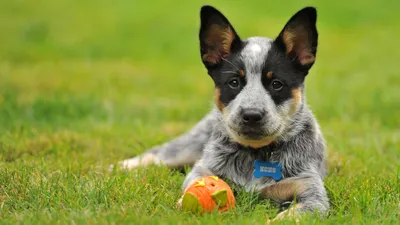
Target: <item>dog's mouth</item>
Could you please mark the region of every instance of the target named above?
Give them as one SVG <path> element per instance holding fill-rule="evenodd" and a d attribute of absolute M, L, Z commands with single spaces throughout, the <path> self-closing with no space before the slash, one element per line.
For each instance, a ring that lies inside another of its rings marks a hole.
<path fill-rule="evenodd" d="M 260 140 L 265 138 L 269 136 L 262 133 L 252 131 L 248 131 L 246 132 L 237 133 L 239 134 L 237 135 L 245 139 L 250 140 Z"/>
<path fill-rule="evenodd" d="M 228 129 L 228 132 L 233 141 L 234 141 L 244 146 L 248 146 L 254 148 L 254 149 L 258 149 L 262 147 L 267 146 L 276 140 L 273 136 L 268 136 L 263 132 L 258 132 L 250 131 L 243 133 L 245 132 L 237 132 L 233 129 Z"/>
<path fill-rule="evenodd" d="M 229 129 L 232 130 L 228 133 L 233 133 L 235 137 L 233 138 L 237 137 L 243 140 L 254 141 L 261 141 L 267 139 L 273 139 L 276 135 L 277 132 L 278 134 L 278 129 L 275 129 L 271 132 L 266 130 L 261 127 L 246 127 L 236 128 L 230 125 L 228 125 Z"/>

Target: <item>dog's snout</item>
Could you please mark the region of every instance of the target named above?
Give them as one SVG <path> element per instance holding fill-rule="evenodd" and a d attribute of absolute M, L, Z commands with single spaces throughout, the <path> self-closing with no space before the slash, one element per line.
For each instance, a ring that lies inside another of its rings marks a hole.
<path fill-rule="evenodd" d="M 249 125 L 253 125 L 258 123 L 263 119 L 265 112 L 260 110 L 254 109 L 243 109 L 242 112 L 242 120 L 244 124 Z"/>

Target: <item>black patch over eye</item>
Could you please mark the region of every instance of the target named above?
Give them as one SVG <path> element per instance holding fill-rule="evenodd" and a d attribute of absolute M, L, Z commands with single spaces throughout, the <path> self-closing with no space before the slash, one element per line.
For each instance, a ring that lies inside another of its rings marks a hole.
<path fill-rule="evenodd" d="M 240 80 L 238 78 L 234 78 L 230 80 L 228 84 L 229 84 L 229 86 L 233 89 L 238 89 L 240 86 Z"/>
<path fill-rule="evenodd" d="M 277 91 L 280 91 L 283 87 L 284 86 L 282 82 L 278 80 L 273 80 L 271 84 L 272 88 Z"/>

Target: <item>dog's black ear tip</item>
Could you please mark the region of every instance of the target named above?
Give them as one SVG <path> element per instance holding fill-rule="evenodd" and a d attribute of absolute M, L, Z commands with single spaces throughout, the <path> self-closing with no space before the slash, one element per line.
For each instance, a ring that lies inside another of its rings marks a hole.
<path fill-rule="evenodd" d="M 311 6 L 308 6 L 304 8 L 300 11 L 304 11 L 312 14 L 316 14 L 317 13 L 317 9 L 315 7 Z"/>
<path fill-rule="evenodd" d="M 211 19 L 209 18 L 219 18 L 223 20 L 227 20 L 226 19 L 220 11 L 214 7 L 209 5 L 205 5 L 201 7 L 200 16 L 202 23 Z"/>
<path fill-rule="evenodd" d="M 202 6 L 200 11 L 201 15 L 205 15 L 210 14 L 214 12 L 218 12 L 218 10 L 212 6 L 210 5 L 205 5 L 203 6 Z"/>
<path fill-rule="evenodd" d="M 300 15 L 308 18 L 312 21 L 316 21 L 317 15 L 317 9 L 315 7 L 309 6 L 307 7 L 306 7 L 300 10 L 297 14 L 298 15 Z"/>
<path fill-rule="evenodd" d="M 209 5 L 204 5 L 201 7 L 201 11 L 206 10 L 210 10 L 215 9 L 213 6 Z"/>

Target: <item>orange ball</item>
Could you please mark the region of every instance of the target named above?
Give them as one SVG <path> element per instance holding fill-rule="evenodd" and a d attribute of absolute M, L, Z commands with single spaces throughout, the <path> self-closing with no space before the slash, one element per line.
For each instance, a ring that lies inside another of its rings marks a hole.
<path fill-rule="evenodd" d="M 219 212 L 223 212 L 235 207 L 235 200 L 234 195 L 231 189 L 228 184 L 221 179 L 216 176 L 207 176 L 209 177 L 204 177 L 198 180 L 189 186 L 186 190 L 183 197 L 182 204 L 182 209 L 196 213 L 212 212 L 212 211 L 216 210 Z"/>

